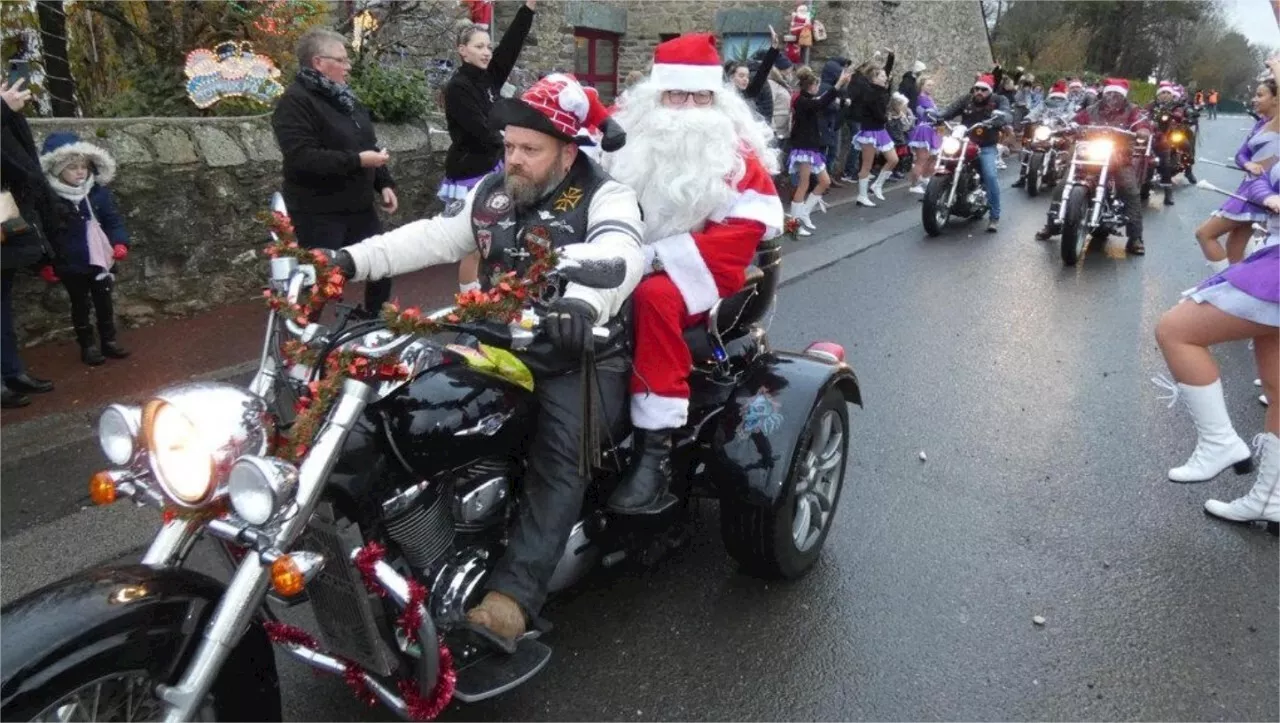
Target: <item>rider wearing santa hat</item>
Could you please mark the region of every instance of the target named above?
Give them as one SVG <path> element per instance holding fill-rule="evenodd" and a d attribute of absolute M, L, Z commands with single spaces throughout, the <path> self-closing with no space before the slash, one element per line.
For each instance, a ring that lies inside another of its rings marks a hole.
<path fill-rule="evenodd" d="M 1079 111 L 1073 121 L 1080 125 L 1107 126 L 1147 136 L 1151 136 L 1151 126 L 1143 110 L 1128 100 L 1129 82 L 1120 78 L 1107 78 L 1098 101 Z M 1115 180 L 1117 192 L 1124 202 L 1126 217 L 1127 252 L 1136 255 L 1144 255 L 1142 206 L 1140 196 L 1141 179 L 1140 170 L 1134 163 L 1131 145 L 1123 144 L 1117 146 L 1111 157 L 1112 176 Z M 1039 240 L 1047 240 L 1062 231 L 1055 223 L 1057 212 L 1057 201 L 1050 210 L 1047 225 L 1035 236 Z"/>
<path fill-rule="evenodd" d="M 1037 125 L 1058 120 L 1069 121 L 1076 111 L 1069 99 L 1069 87 L 1066 80 L 1058 80 L 1052 86 L 1044 101 L 1029 112 L 1025 119 L 1025 127 L 1030 134 Z M 1014 184 L 1015 188 L 1025 187 L 1031 153 L 1029 146 L 1024 143 L 1021 167 L 1019 179 Z"/>
<path fill-rule="evenodd" d="M 645 218 L 646 276 L 633 294 L 635 359 L 631 388 L 631 421 L 636 430 L 637 458 L 608 504 L 617 512 L 639 514 L 661 511 L 674 500 L 667 492 L 670 475 L 668 459 L 673 433 L 687 423 L 692 359 L 682 331 L 700 322 L 718 301 L 739 291 L 761 240 L 780 235 L 784 224 L 783 208 L 771 177 L 779 168 L 771 128 L 758 118 L 744 99 L 724 82 L 713 35 L 693 33 L 658 44 L 650 77 L 630 90 L 626 101 L 614 116 L 628 132 L 627 146 L 605 157 L 605 166 L 613 177 L 635 189 Z"/>
<path fill-rule="evenodd" d="M 519 513 L 506 547 L 485 584 L 487 595 L 467 616 L 469 629 L 509 653 L 544 604 L 549 584 L 580 511 L 590 477 L 583 471 L 590 437 L 619 438 L 625 433 L 625 400 L 630 379 L 629 336 L 625 323 L 626 302 L 641 279 L 644 256 L 641 247 L 644 225 L 634 191 L 612 179 L 580 150 L 582 126 L 608 127 L 606 109 L 570 75 L 552 74 L 538 81 L 518 99 L 500 99 L 491 116 L 492 128 L 505 130 L 504 169 L 486 175 L 463 199 L 453 200 L 439 217 L 419 220 L 338 251 L 333 260 L 353 280 L 378 279 L 458 260 L 478 250 L 481 257 L 480 281 L 486 291 L 504 270 L 527 274 L 533 261 L 532 244 L 556 249 L 562 256 L 579 260 L 623 258 L 627 268 L 624 283 L 613 289 L 596 289 L 569 282 L 562 292 L 528 302 L 542 314 L 544 336 L 519 354 L 533 374 L 539 414 L 529 430 L 528 468 L 521 483 Z M 593 341 L 593 326 L 604 326 L 610 332 L 607 341 Z M 592 362 L 592 375 L 582 373 L 585 360 Z"/>
<path fill-rule="evenodd" d="M 1156 122 L 1162 115 L 1168 114 L 1174 123 L 1180 126 L 1186 136 L 1188 167 L 1184 173 L 1190 183 L 1195 183 L 1196 179 L 1190 165 L 1194 160 L 1195 136 L 1187 106 L 1178 86 L 1170 81 L 1161 81 L 1158 86 L 1155 100 L 1145 108 L 1149 118 Z M 1165 195 L 1164 205 L 1173 206 L 1172 177 L 1173 173 L 1172 148 L 1164 134 L 1160 133 L 1156 138 L 1156 147 L 1158 162 L 1158 170 Z"/>

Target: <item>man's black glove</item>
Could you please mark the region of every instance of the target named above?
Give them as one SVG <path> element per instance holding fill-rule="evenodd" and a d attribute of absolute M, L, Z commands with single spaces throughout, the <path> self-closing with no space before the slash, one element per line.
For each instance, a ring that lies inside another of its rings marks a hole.
<path fill-rule="evenodd" d="M 354 276 L 356 271 L 354 261 L 350 254 L 344 250 L 314 249 L 324 255 L 331 265 L 335 266 L 342 272 L 345 277 L 350 278 Z"/>
<path fill-rule="evenodd" d="M 596 314 L 591 305 L 579 299 L 561 298 L 550 305 L 542 321 L 542 326 L 554 348 L 567 358 L 580 358 L 588 344 L 594 343 L 592 337 Z"/>

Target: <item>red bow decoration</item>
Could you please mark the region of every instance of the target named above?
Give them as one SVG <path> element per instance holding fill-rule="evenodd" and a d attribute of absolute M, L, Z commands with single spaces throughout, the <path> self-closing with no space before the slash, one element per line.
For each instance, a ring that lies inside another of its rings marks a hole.
<path fill-rule="evenodd" d="M 115 244 L 113 247 L 113 259 L 117 261 L 124 260 L 128 254 L 128 247 L 123 244 Z"/>

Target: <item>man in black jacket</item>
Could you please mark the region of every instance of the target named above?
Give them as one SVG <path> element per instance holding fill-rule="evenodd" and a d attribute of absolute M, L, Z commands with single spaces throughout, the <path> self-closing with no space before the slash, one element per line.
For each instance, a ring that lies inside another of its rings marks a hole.
<path fill-rule="evenodd" d="M 900 82 L 898 91 L 908 99 L 908 109 L 914 113 L 918 103 L 919 93 L 919 77 L 926 69 L 926 65 L 918 59 L 913 65 L 910 71 L 904 74 Z"/>
<path fill-rule="evenodd" d="M 393 214 L 399 205 L 387 164 L 390 155 L 379 147 L 370 114 L 357 100 L 346 82 L 351 65 L 343 36 L 330 30 L 314 29 L 301 36 L 297 50 L 299 73 L 278 102 L 271 121 L 283 158 L 283 194 L 300 244 L 305 247 L 336 249 L 378 234 L 383 230 L 375 206 L 375 197 L 380 197 L 384 210 Z M 366 284 L 364 306 L 367 313 L 376 314 L 391 295 L 389 279 Z"/>
<path fill-rule="evenodd" d="M 980 172 L 990 205 L 990 220 L 986 232 L 993 233 L 997 231 L 1001 210 L 999 185 L 996 165 L 999 130 L 1009 122 L 1011 115 L 1007 98 L 994 92 L 996 81 L 992 75 L 981 75 L 974 83 L 970 95 L 961 97 L 939 115 L 940 120 L 950 120 L 959 116 L 963 125 L 971 129 L 976 125 L 989 122 L 989 127 L 971 131 L 971 138 L 980 148 L 978 159 Z"/>
<path fill-rule="evenodd" d="M 32 134 L 24 116 L 19 112 L 30 98 L 30 92 L 22 88 L 22 80 L 11 87 L 0 85 L 0 187 L 11 193 L 22 221 L 7 218 L 3 232 L 6 236 L 2 255 L 2 296 L 0 300 L 0 367 L 3 377 L 1 407 L 6 408 L 25 407 L 31 402 L 26 393 L 52 392 L 53 383 L 30 375 L 25 369 L 21 359 L 13 322 L 12 291 L 17 271 L 40 261 L 45 248 L 41 240 L 43 232 L 52 231 L 55 222 L 50 190 L 45 180 Z"/>

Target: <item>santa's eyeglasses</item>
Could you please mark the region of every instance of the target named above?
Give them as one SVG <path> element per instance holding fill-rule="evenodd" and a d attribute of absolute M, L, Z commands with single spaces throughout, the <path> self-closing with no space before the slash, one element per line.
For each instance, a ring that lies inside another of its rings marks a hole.
<path fill-rule="evenodd" d="M 714 99 L 714 92 L 705 90 L 693 92 L 673 90 L 664 91 L 664 95 L 668 100 L 677 105 L 685 104 L 691 97 L 696 105 L 705 106 L 711 104 Z"/>

